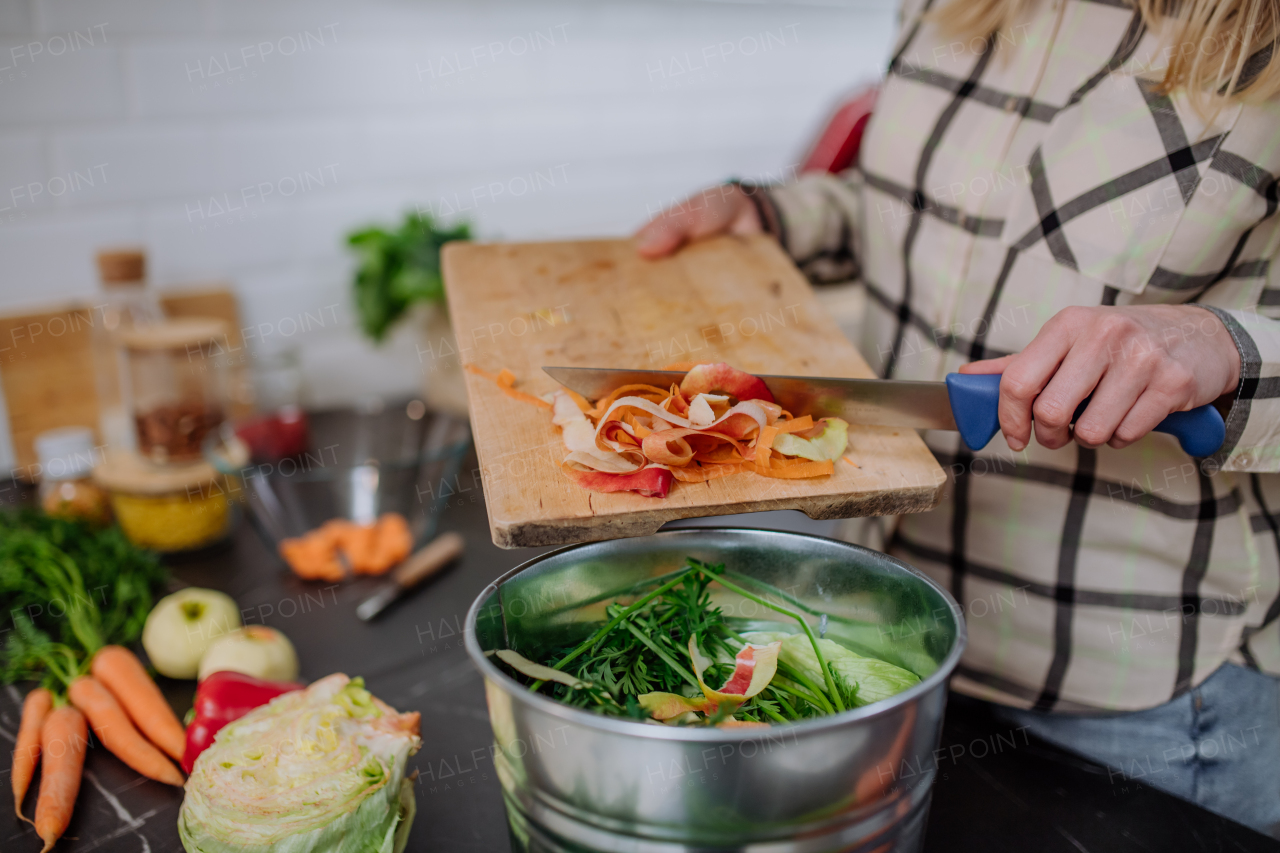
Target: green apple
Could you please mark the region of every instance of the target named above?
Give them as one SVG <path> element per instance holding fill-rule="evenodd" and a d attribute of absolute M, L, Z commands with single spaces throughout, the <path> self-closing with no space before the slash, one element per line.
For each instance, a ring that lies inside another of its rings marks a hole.
<path fill-rule="evenodd" d="M 172 678 L 189 679 L 196 677 L 201 659 L 214 639 L 240 627 L 241 623 L 239 607 L 230 596 L 215 590 L 199 588 L 187 588 L 161 599 L 147 617 L 142 636 L 142 644 L 157 672 Z"/>
<path fill-rule="evenodd" d="M 200 663 L 198 679 L 202 680 L 214 672 L 228 670 L 271 681 L 293 681 L 297 679 L 299 670 L 298 660 L 293 646 L 283 633 L 275 629 L 263 626 L 248 626 L 218 637 L 210 645 Z"/>

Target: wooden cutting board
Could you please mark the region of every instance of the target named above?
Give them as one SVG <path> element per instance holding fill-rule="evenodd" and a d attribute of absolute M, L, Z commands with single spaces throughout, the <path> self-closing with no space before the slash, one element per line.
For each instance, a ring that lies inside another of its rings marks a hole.
<path fill-rule="evenodd" d="M 695 244 L 667 259 L 649 262 L 638 257 L 630 240 L 518 244 L 449 244 L 443 250 L 442 265 L 456 341 L 430 341 L 422 353 L 423 363 L 457 359 L 492 373 L 507 368 L 517 375 L 517 389 L 539 396 L 559 386 L 540 370 L 545 365 L 656 369 L 676 361 L 722 361 L 751 372 L 795 375 L 871 377 L 874 373 L 816 301 L 808 283 L 771 237 L 721 237 Z M 472 424 L 494 542 L 504 548 L 555 545 L 652 534 L 672 519 L 794 508 L 816 519 L 919 512 L 934 507 L 940 499 L 946 476 L 917 434 L 907 428 L 851 427 L 848 454 L 860 467 L 839 461 L 832 476 L 807 480 L 777 480 L 746 472 L 699 484 L 676 483 L 665 500 L 631 493 L 594 493 L 573 484 L 558 468 L 566 452 L 548 410 L 508 397 L 490 379 L 467 373 Z"/>

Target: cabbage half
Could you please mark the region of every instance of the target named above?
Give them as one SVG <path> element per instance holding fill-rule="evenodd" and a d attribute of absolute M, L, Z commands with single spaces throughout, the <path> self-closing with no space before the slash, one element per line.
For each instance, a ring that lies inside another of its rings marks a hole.
<path fill-rule="evenodd" d="M 362 680 L 334 673 L 305 689 L 281 696 L 218 731 L 214 743 L 199 756 L 188 781 L 178 823 L 181 841 L 187 853 L 321 853 L 402 853 L 416 808 L 411 780 L 404 777 L 407 758 L 419 748 L 419 713 L 400 714 L 365 691 Z"/>
<path fill-rule="evenodd" d="M 831 640 L 821 638 L 818 643 L 824 658 L 850 686 L 856 686 L 855 708 L 888 698 L 918 683 L 921 679 L 912 672 L 880 659 L 862 656 Z M 817 684 L 823 684 L 823 676 L 809 638 L 804 634 L 787 634 L 779 632 L 752 632 L 743 634 L 743 640 L 758 644 L 782 641 L 782 649 L 779 660 L 802 672 Z"/>

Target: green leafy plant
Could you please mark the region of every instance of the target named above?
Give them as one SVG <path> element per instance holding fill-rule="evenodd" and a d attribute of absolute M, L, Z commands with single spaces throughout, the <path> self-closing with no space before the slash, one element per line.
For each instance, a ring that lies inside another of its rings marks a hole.
<path fill-rule="evenodd" d="M 65 682 L 105 644 L 128 644 L 138 638 L 158 592 L 164 588 L 168 575 L 156 556 L 129 543 L 118 528 L 96 528 L 78 521 L 54 518 L 34 510 L 0 513 L 0 673 L 0 683 L 40 678 L 42 671 Z"/>
<path fill-rule="evenodd" d="M 360 259 L 353 286 L 356 305 L 362 329 L 375 341 L 381 341 L 395 322 L 416 302 L 442 303 L 445 299 L 440 268 L 440 250 L 446 242 L 471 239 L 470 225 L 464 222 L 447 228 L 439 225 L 428 215 L 410 211 L 398 229 L 390 230 L 375 226 L 349 233 L 347 242 Z"/>

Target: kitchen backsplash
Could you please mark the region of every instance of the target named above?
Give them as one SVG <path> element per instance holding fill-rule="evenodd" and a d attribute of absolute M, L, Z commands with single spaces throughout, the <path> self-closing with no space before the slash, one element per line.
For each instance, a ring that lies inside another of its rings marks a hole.
<path fill-rule="evenodd" d="M 342 246 L 344 233 L 364 223 L 394 221 L 414 207 L 446 220 L 468 219 L 482 239 L 536 239 L 625 234 L 687 192 L 731 176 L 781 181 L 793 173 L 809 141 L 842 93 L 876 76 L 888 52 L 893 6 L 884 0 L 827 4 L 680 2 L 336 2 L 224 0 L 130 2 L 9 0 L 0 11 L 0 312 L 95 294 L 94 250 L 112 244 L 141 244 L 149 251 L 151 280 L 160 287 L 224 280 L 238 293 L 245 327 L 257 330 L 258 351 L 298 347 L 313 404 L 347 402 L 370 394 L 410 392 L 421 384 L 422 368 L 416 329 L 404 327 L 379 349 L 360 338 L 347 294 L 353 262 Z M 0 463 L 12 458 L 0 434 Z"/>

